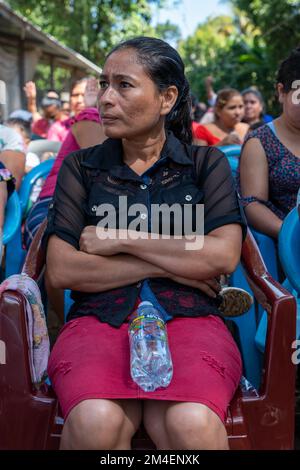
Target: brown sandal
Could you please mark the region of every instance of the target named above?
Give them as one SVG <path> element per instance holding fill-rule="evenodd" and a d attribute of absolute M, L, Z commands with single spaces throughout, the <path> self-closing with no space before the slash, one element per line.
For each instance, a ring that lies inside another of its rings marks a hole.
<path fill-rule="evenodd" d="M 240 288 L 234 287 L 225 287 L 220 291 L 219 295 L 221 299 L 221 303 L 219 309 L 222 314 L 227 317 L 233 317 L 242 315 L 246 313 L 251 307 L 253 303 L 253 297 L 245 290 Z"/>

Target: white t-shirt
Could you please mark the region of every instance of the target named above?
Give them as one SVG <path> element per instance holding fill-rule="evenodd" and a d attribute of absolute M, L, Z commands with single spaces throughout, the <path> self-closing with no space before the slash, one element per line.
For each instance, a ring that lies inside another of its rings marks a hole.
<path fill-rule="evenodd" d="M 0 124 L 0 152 L 8 150 L 25 153 L 25 148 L 23 140 L 21 135 L 13 129 L 9 127 L 4 126 Z"/>

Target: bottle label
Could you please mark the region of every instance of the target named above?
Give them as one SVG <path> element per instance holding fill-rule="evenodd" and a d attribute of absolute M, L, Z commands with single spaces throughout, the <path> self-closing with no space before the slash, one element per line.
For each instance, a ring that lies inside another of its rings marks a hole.
<path fill-rule="evenodd" d="M 130 330 L 136 330 L 144 328 L 144 325 L 142 324 L 142 320 L 147 319 L 155 320 L 154 321 L 156 326 L 162 330 L 165 330 L 165 325 L 161 318 L 157 316 L 149 315 L 150 316 L 145 315 L 141 315 L 136 317 L 132 320 L 130 327 Z"/>

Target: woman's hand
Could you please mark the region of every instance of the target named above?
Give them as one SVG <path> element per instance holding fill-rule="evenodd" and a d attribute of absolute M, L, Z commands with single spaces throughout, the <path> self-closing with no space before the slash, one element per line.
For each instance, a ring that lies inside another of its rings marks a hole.
<path fill-rule="evenodd" d="M 242 144 L 242 140 L 241 139 L 237 133 L 233 131 L 220 142 L 219 141 L 219 145 L 223 146 L 224 145 L 231 145 L 235 144 L 240 145 Z"/>
<path fill-rule="evenodd" d="M 99 83 L 97 79 L 93 77 L 92 77 L 87 80 L 87 82 L 84 95 L 84 103 L 86 108 L 91 107 L 97 107 L 97 99 L 100 87 L 99 88 Z"/>
<path fill-rule="evenodd" d="M 101 227 L 93 226 L 88 226 L 83 229 L 81 234 L 79 244 L 80 250 L 90 254 L 106 256 L 109 256 L 117 254 L 121 252 L 121 244 L 120 237 L 121 231 L 113 229 L 105 229 Z"/>
<path fill-rule="evenodd" d="M 30 82 L 26 82 L 24 87 L 23 88 L 24 91 L 26 95 L 26 98 L 30 100 L 35 100 L 37 95 L 36 88 L 36 86 L 34 82 L 32 81 L 28 81 Z"/>
<path fill-rule="evenodd" d="M 200 290 L 210 297 L 215 298 L 220 291 L 221 290 L 221 286 L 219 280 L 220 279 L 214 278 L 206 280 L 201 280 L 203 281 L 189 279 L 182 277 L 176 276 L 170 275 L 172 276 L 169 276 L 173 281 L 189 286 L 196 288 Z"/>

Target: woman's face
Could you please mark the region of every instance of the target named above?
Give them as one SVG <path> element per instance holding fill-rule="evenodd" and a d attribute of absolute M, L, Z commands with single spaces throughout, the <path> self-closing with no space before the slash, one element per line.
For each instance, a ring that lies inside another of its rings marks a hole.
<path fill-rule="evenodd" d="M 171 98 L 164 93 L 160 93 L 155 84 L 147 74 L 138 58 L 135 49 L 122 49 L 111 54 L 105 63 L 102 74 L 100 78 L 100 89 L 98 97 L 99 111 L 102 121 L 105 134 L 109 137 L 114 138 L 124 138 L 128 139 L 150 135 L 154 131 L 154 135 L 162 129 L 164 124 L 164 116 L 169 112 L 176 100 L 177 96 L 177 91 L 176 87 L 168 87 L 174 89 Z"/>
<path fill-rule="evenodd" d="M 80 112 L 85 108 L 84 100 L 84 96 L 86 85 L 86 81 L 84 81 L 84 82 L 76 84 L 73 88 L 71 93 L 70 100 L 70 108 L 72 113 L 76 115 Z"/>
<path fill-rule="evenodd" d="M 218 117 L 223 123 L 225 127 L 232 128 L 241 121 L 244 115 L 244 103 L 241 95 L 235 95 L 227 102 L 223 108 L 216 109 L 216 113 Z"/>
<path fill-rule="evenodd" d="M 243 97 L 244 104 L 245 108 L 245 113 L 244 117 L 246 122 L 252 122 L 256 120 L 259 121 L 263 110 L 263 107 L 260 101 L 254 93 L 246 93 Z"/>
<path fill-rule="evenodd" d="M 283 90 L 283 85 L 278 83 L 277 88 L 279 97 L 279 101 L 283 106 L 283 112 L 285 116 L 288 120 L 290 124 L 291 124 L 298 129 L 300 129 L 300 88 L 293 89 L 286 94 Z"/>

